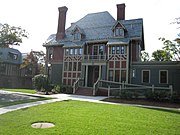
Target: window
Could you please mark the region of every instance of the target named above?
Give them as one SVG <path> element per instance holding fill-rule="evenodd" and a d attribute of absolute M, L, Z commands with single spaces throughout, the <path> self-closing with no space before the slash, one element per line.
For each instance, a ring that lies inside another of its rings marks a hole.
<path fill-rule="evenodd" d="M 126 70 L 121 70 L 121 82 L 126 82 Z"/>
<path fill-rule="evenodd" d="M 69 62 L 69 71 L 72 71 L 72 62 Z"/>
<path fill-rule="evenodd" d="M 68 69 L 68 63 L 66 61 L 64 64 L 64 71 L 67 71 Z"/>
<path fill-rule="evenodd" d="M 79 55 L 82 55 L 82 48 L 79 48 Z"/>
<path fill-rule="evenodd" d="M 117 46 L 116 49 L 116 54 L 119 54 L 120 52 L 120 46 Z"/>
<path fill-rule="evenodd" d="M 104 46 L 102 45 L 100 46 L 99 47 L 99 54 L 102 55 L 103 55 L 104 51 Z"/>
<path fill-rule="evenodd" d="M 81 34 L 79 32 L 75 32 L 74 35 L 74 40 L 80 40 L 81 38 Z"/>
<path fill-rule="evenodd" d="M 109 70 L 109 81 L 113 81 L 113 71 L 111 70 Z"/>
<path fill-rule="evenodd" d="M 9 52 L 9 57 L 13 60 L 17 60 L 18 56 L 18 54 L 13 53 Z"/>
<path fill-rule="evenodd" d="M 132 77 L 135 78 L 136 76 L 136 70 L 134 68 L 132 71 Z"/>
<path fill-rule="evenodd" d="M 68 55 L 69 53 L 69 49 L 65 49 L 65 55 Z"/>
<path fill-rule="evenodd" d="M 121 49 L 121 54 L 124 54 L 124 46 L 122 46 Z"/>
<path fill-rule="evenodd" d="M 75 62 L 74 61 L 73 67 L 73 71 L 76 71 L 77 67 L 76 69 L 77 66 L 77 63 Z"/>
<path fill-rule="evenodd" d="M 142 73 L 142 82 L 145 83 L 150 83 L 150 71 L 148 70 L 143 70 Z"/>
<path fill-rule="evenodd" d="M 123 28 L 119 27 L 118 26 L 115 30 L 115 35 L 116 37 L 121 36 L 125 35 L 124 34 L 124 32 Z"/>
<path fill-rule="evenodd" d="M 78 49 L 76 47 L 74 50 L 74 55 L 77 55 L 78 53 Z"/>
<path fill-rule="evenodd" d="M 115 54 L 115 46 L 113 46 L 112 49 L 112 54 Z"/>
<path fill-rule="evenodd" d="M 159 82 L 165 84 L 169 83 L 168 82 L 168 71 L 166 70 L 161 70 L 159 73 Z"/>
<path fill-rule="evenodd" d="M 81 71 L 81 62 L 78 62 L 78 71 Z"/>
<path fill-rule="evenodd" d="M 119 82 L 120 71 L 119 70 L 115 70 L 115 82 Z"/>
<path fill-rule="evenodd" d="M 73 49 L 71 47 L 70 51 L 70 55 L 73 55 Z"/>
<path fill-rule="evenodd" d="M 93 46 L 94 48 L 93 52 L 94 50 L 93 55 L 98 55 L 98 46 Z"/>

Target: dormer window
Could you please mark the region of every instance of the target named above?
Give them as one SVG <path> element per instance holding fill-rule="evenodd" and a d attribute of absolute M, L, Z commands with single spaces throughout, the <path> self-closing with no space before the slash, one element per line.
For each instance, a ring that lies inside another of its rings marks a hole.
<path fill-rule="evenodd" d="M 117 27 L 115 30 L 115 36 L 118 37 L 123 37 L 124 35 L 124 29 L 120 27 Z"/>
<path fill-rule="evenodd" d="M 74 40 L 81 40 L 81 36 L 80 32 L 76 31 L 74 34 Z"/>
<path fill-rule="evenodd" d="M 82 30 L 79 26 L 76 25 L 72 31 L 71 33 L 73 37 L 72 41 L 73 40 L 76 41 L 80 41 L 85 35 L 84 30 L 83 32 L 83 28 Z"/>
<path fill-rule="evenodd" d="M 126 31 L 127 33 L 127 30 L 124 25 L 123 25 L 121 21 L 117 21 L 113 27 L 112 26 L 112 30 L 113 32 L 115 37 L 124 37 L 125 33 Z"/>

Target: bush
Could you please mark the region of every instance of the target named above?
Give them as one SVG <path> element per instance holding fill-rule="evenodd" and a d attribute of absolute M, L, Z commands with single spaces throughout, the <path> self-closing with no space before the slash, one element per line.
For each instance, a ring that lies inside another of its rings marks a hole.
<path fill-rule="evenodd" d="M 38 91 L 49 90 L 49 86 L 47 80 L 47 76 L 42 74 L 38 74 L 40 75 L 37 75 L 32 78 L 32 82 L 35 89 L 36 90 Z"/>
<path fill-rule="evenodd" d="M 64 85 L 56 85 L 53 90 L 53 93 L 61 93 L 72 94 L 73 93 L 73 89 L 72 86 Z"/>

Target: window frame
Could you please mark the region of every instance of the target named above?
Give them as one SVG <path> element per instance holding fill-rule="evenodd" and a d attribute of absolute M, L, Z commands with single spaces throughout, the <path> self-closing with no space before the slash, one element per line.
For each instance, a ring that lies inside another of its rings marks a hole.
<path fill-rule="evenodd" d="M 159 84 L 168 84 L 168 70 L 159 70 Z M 161 72 L 166 72 L 166 83 L 162 83 L 161 80 Z"/>
<path fill-rule="evenodd" d="M 151 82 L 150 79 L 150 74 L 151 74 L 150 70 L 142 70 L 141 75 L 141 82 L 144 83 L 150 83 Z M 144 71 L 148 71 L 149 73 L 149 75 L 148 82 L 144 82 L 144 74 L 143 73 Z"/>

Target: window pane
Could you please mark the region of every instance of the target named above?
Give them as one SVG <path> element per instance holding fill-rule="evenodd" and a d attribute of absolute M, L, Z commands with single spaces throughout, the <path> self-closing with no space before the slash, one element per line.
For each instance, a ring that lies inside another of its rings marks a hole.
<path fill-rule="evenodd" d="M 67 71 L 68 63 L 66 61 L 64 64 L 64 71 Z"/>
<path fill-rule="evenodd" d="M 73 67 L 73 71 L 76 71 L 77 64 L 78 63 L 74 62 Z"/>
<path fill-rule="evenodd" d="M 76 47 L 74 50 L 74 54 L 77 55 L 78 53 L 78 49 Z"/>
<path fill-rule="evenodd" d="M 94 46 L 94 53 L 92 54 L 97 55 L 98 55 L 98 46 Z"/>
<path fill-rule="evenodd" d="M 124 54 L 124 46 L 122 46 L 121 49 L 121 54 Z"/>
<path fill-rule="evenodd" d="M 120 68 L 120 61 L 115 61 L 115 68 Z"/>
<path fill-rule="evenodd" d="M 65 55 L 68 55 L 69 53 L 69 49 L 65 49 Z"/>
<path fill-rule="evenodd" d="M 167 83 L 167 71 L 160 71 L 160 83 Z"/>
<path fill-rule="evenodd" d="M 72 71 L 72 62 L 69 62 L 69 71 Z"/>
<path fill-rule="evenodd" d="M 81 62 L 78 62 L 78 71 L 81 71 Z"/>
<path fill-rule="evenodd" d="M 113 71 L 111 70 L 109 70 L 109 81 L 113 81 Z"/>
<path fill-rule="evenodd" d="M 119 36 L 119 28 L 116 28 L 115 32 L 115 36 Z"/>
<path fill-rule="evenodd" d="M 149 71 L 143 71 L 143 83 L 149 83 Z"/>
<path fill-rule="evenodd" d="M 74 54 L 73 53 L 73 49 L 71 47 L 70 51 L 70 55 Z"/>
<path fill-rule="evenodd" d="M 112 54 L 115 54 L 115 47 L 113 45 L 112 50 Z"/>
<path fill-rule="evenodd" d="M 79 55 L 82 55 L 82 48 L 80 48 L 79 51 Z"/>
<path fill-rule="evenodd" d="M 102 45 L 100 46 L 99 47 L 99 55 L 103 55 L 104 51 L 104 46 Z"/>
<path fill-rule="evenodd" d="M 119 36 L 123 36 L 123 29 L 121 27 L 119 30 Z"/>
<path fill-rule="evenodd" d="M 115 70 L 115 81 L 118 82 L 119 82 L 120 72 L 119 70 Z"/>
<path fill-rule="evenodd" d="M 126 82 L 126 70 L 122 70 L 121 73 L 121 82 Z"/>
<path fill-rule="evenodd" d="M 116 49 L 116 54 L 120 54 L 120 46 L 117 46 Z"/>

